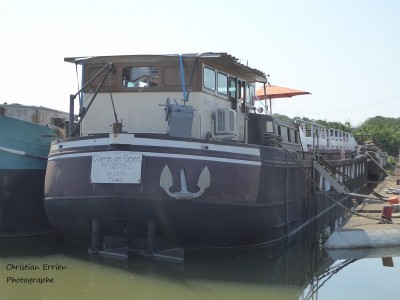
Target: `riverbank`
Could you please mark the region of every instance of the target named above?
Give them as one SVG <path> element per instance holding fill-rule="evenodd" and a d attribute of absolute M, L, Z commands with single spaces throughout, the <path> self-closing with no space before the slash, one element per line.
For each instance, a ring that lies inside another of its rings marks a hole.
<path fill-rule="evenodd" d="M 384 205 L 387 205 L 386 201 L 375 199 L 365 199 L 356 209 L 356 214 L 351 215 L 329 238 L 324 245 L 327 249 L 340 249 L 363 248 L 377 247 L 400 246 L 400 212 L 396 208 L 391 219 L 392 223 L 378 221 L 381 217 Z M 399 197 L 396 195 L 386 194 L 386 189 L 391 188 L 399 188 L 397 181 L 398 177 L 392 176 L 387 176 L 382 182 L 378 184 L 374 191 L 379 194 L 388 198 L 391 196 Z"/>

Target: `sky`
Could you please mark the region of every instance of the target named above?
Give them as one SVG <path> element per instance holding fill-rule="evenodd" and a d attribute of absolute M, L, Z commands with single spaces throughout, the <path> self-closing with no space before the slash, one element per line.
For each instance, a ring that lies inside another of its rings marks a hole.
<path fill-rule="evenodd" d="M 400 118 L 400 0 L 338 0 L 334 1 L 316 0 L 269 0 L 225 1 L 205 0 L 197 1 L 161 0 L 143 1 L 129 0 L 97 1 L 75 0 L 32 0 L 9 1 L 1 0 L 0 5 L 0 52 L 2 71 L 0 75 L 0 103 L 6 102 L 49 107 L 65 111 L 69 110 L 69 95 L 78 91 L 75 65 L 64 62 L 64 57 L 133 54 L 176 54 L 208 52 L 226 52 L 270 75 L 269 79 L 271 84 L 308 91 L 312 95 L 308 95 L 272 100 L 272 111 L 292 117 L 296 116 L 330 121 L 349 122 L 355 126 L 375 116 Z"/>

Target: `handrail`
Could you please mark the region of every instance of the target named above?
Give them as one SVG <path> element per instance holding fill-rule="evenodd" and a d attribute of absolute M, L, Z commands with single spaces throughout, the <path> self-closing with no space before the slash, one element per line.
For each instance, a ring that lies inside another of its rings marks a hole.
<path fill-rule="evenodd" d="M 315 123 L 298 119 L 296 119 L 295 122 L 299 127 L 300 138 L 302 143 L 303 149 L 305 151 L 317 149 L 331 149 L 346 150 L 350 150 L 354 151 L 356 147 L 356 142 L 354 137 L 352 133 L 347 132 L 337 129 L 331 128 L 327 129 L 325 126 Z"/>

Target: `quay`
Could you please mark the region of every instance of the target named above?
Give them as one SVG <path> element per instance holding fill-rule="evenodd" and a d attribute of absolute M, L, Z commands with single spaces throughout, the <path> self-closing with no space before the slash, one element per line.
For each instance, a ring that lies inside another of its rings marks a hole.
<path fill-rule="evenodd" d="M 365 248 L 388 247 L 395 247 L 400 246 L 400 204 L 393 204 L 394 211 L 391 217 L 392 223 L 380 222 L 383 207 L 389 204 L 384 201 L 376 199 L 366 198 L 354 211 L 358 214 L 353 214 L 341 224 L 341 226 L 335 230 L 325 243 L 324 246 L 327 249 L 356 249 Z M 385 197 L 398 197 L 400 200 L 400 195 L 387 194 L 386 191 L 390 188 L 399 188 L 398 183 L 398 169 L 395 176 L 388 176 L 381 182 L 377 186 L 373 191 Z"/>

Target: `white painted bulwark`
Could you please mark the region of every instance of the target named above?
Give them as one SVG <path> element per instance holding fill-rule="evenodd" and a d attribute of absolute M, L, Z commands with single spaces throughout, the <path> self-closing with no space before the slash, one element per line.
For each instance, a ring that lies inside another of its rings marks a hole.
<path fill-rule="evenodd" d="M 118 144 L 129 145 L 133 144 L 135 136 L 133 135 L 135 134 L 118 134 L 110 133 L 109 137 L 110 141 L 110 144 Z"/>
<path fill-rule="evenodd" d="M 124 183 L 137 184 L 141 182 L 142 154 L 128 151 L 113 151 L 109 152 L 92 153 L 91 180 L 92 183 L 115 183 L 122 184 Z"/>

